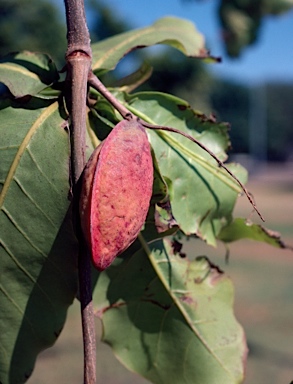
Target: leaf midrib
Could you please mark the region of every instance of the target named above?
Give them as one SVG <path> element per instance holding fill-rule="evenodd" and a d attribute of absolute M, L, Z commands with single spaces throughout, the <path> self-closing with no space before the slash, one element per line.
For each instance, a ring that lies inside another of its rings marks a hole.
<path fill-rule="evenodd" d="M 160 30 L 166 32 L 171 31 L 173 32 L 175 28 L 173 24 L 171 29 L 166 25 L 162 26 L 158 26 L 155 24 L 151 25 L 151 26 L 143 28 L 137 30 L 137 33 L 134 34 L 133 31 L 127 32 L 125 34 L 121 34 L 121 36 L 125 35 L 128 33 L 130 34 L 129 38 L 121 42 L 116 44 L 110 49 L 105 52 L 100 58 L 100 59 L 95 62 L 92 67 L 93 71 L 97 70 L 102 68 L 102 66 L 111 55 L 120 49 L 124 46 L 138 39 L 148 35 L 148 34 L 159 33 Z M 178 41 L 184 50 L 186 55 L 187 53 L 185 48 L 179 38 L 175 38 L 169 39 L 160 39 L 155 43 L 151 44 L 153 45 L 162 44 L 167 41 L 174 40 Z M 179 35 L 183 31 L 178 27 Z M 195 30 L 199 35 L 201 35 Z"/>
<path fill-rule="evenodd" d="M 4 69 L 21 74 L 22 75 L 29 77 L 32 79 L 39 81 L 40 80 L 38 75 L 32 72 L 21 66 L 15 65 L 17 64 L 11 63 L 13 64 L 0 64 L 0 69 Z"/>
<path fill-rule="evenodd" d="M 231 378 L 232 376 L 230 371 L 215 353 L 209 346 L 200 334 L 193 324 L 187 312 L 176 296 L 170 288 L 163 275 L 157 264 L 152 252 L 149 247 L 142 234 L 140 233 L 138 237 L 143 249 L 146 253 L 150 261 L 153 268 L 154 268 L 155 272 L 173 301 L 184 318 L 188 325 L 203 345 L 206 349 L 214 358 L 218 363 L 227 373 Z"/>

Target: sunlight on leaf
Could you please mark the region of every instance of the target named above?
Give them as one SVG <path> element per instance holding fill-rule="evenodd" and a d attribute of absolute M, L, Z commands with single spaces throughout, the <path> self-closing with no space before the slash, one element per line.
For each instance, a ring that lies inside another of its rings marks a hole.
<path fill-rule="evenodd" d="M 189 261 L 173 254 L 169 242 L 159 240 L 139 250 L 131 257 L 118 258 L 109 269 L 100 274 L 95 292 L 95 302 L 98 307 L 98 314 L 103 323 L 103 340 L 111 345 L 118 358 L 127 368 L 140 374 L 154 383 L 187 384 L 201 383 L 208 384 L 216 382 L 220 384 L 241 383 L 243 378 L 244 362 L 247 351 L 243 331 L 235 319 L 233 313 L 233 288 L 229 279 L 204 257 Z"/>
<path fill-rule="evenodd" d="M 59 75 L 54 63 L 48 55 L 26 51 L 18 53 L 13 53 L 3 57 L 0 60 L 0 81 L 6 85 L 14 96 L 18 98 L 28 95 L 35 95 L 59 79 Z"/>
<path fill-rule="evenodd" d="M 93 59 L 92 69 L 95 71 L 105 71 L 114 69 L 120 60 L 129 52 L 137 48 L 146 47 L 158 44 L 165 44 L 173 47 L 179 50 L 187 56 L 198 57 L 208 57 L 208 53 L 205 49 L 204 44 L 205 44 L 203 35 L 199 33 L 193 23 L 187 20 L 181 19 L 174 17 L 165 17 L 157 21 L 151 26 L 123 33 L 94 44 L 92 45 Z"/>

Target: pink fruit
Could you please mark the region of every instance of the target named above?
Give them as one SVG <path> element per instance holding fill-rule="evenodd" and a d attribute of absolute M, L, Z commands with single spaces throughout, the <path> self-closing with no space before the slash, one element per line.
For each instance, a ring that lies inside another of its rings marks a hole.
<path fill-rule="evenodd" d="M 124 251 L 137 237 L 145 221 L 152 195 L 153 173 L 153 166 L 149 142 L 144 127 L 136 120 L 124 120 L 115 126 L 104 142 L 94 151 L 85 168 L 83 175 L 80 203 L 80 214 L 82 230 L 88 246 L 91 251 L 92 260 L 96 268 L 100 270 L 106 269 L 118 255 Z"/>

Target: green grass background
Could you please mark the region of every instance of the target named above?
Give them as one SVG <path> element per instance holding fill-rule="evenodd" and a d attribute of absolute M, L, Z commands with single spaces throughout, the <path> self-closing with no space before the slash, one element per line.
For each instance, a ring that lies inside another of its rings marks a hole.
<path fill-rule="evenodd" d="M 196 240 L 185 243 L 184 250 L 191 257 L 206 254 L 232 278 L 235 288 L 235 310 L 237 318 L 245 330 L 250 351 L 248 357 L 245 384 L 289 384 L 293 378 L 293 251 L 274 248 L 266 245 L 246 240 L 238 241 L 230 246 L 230 257 L 228 265 L 224 264 L 226 249 L 221 243 L 216 250 Z M 253 173 L 248 186 L 266 220 L 265 227 L 281 232 L 284 241 L 293 246 L 293 165 L 271 166 Z M 69 311 L 65 327 L 55 346 L 40 354 L 32 377 L 28 380 L 28 384 L 40 384 L 65 383 L 78 384 L 82 383 L 83 360 L 81 327 L 78 302 L 75 302 Z M 146 380 L 126 370 L 113 355 L 109 347 L 99 342 L 97 350 L 97 369 L 98 383 L 109 384 L 146 384 Z M 260 223 L 258 217 L 251 212 L 251 207 L 244 196 L 239 198 L 236 209 L 237 216 L 251 217 L 254 222 Z M 97 329 L 98 339 L 101 334 L 101 326 L 97 318 Z"/>

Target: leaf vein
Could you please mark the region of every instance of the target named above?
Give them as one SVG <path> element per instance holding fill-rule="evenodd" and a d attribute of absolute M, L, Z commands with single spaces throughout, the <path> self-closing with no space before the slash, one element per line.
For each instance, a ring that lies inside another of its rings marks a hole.
<path fill-rule="evenodd" d="M 60 192 L 56 187 L 54 183 L 47 177 L 46 173 L 44 173 L 42 169 L 39 165 L 37 161 L 29 147 L 28 146 L 27 151 L 28 153 L 35 164 L 36 167 L 44 179 L 47 180 L 47 181 L 55 192 L 58 194 L 58 198 Z"/>
<path fill-rule="evenodd" d="M 12 163 L 8 172 L 7 176 L 0 194 L 0 209 L 4 202 L 7 193 L 12 181 L 14 175 L 16 171 L 22 157 L 31 139 L 37 130 L 44 121 L 52 114 L 58 109 L 58 102 L 54 102 L 47 108 L 41 113 L 31 126 L 22 141 L 20 145 Z"/>
<path fill-rule="evenodd" d="M 42 214 L 52 226 L 53 228 L 57 230 L 58 228 L 52 220 L 46 213 L 37 203 L 30 195 L 26 189 L 24 187 L 17 177 L 14 177 L 14 179 L 16 183 L 24 194 L 32 203 L 36 208 L 36 209 L 42 213 Z"/>
<path fill-rule="evenodd" d="M 27 276 L 30 281 L 34 284 L 34 287 L 37 287 L 42 294 L 46 299 L 48 303 L 51 307 L 53 310 L 53 312 L 55 312 L 53 303 L 49 296 L 48 295 L 37 281 L 28 271 L 18 260 L 4 243 L 1 240 L 1 245 L 6 252 L 13 261 L 18 268 L 23 272 L 25 276 Z M 21 313 L 24 314 L 24 313 L 21 309 Z M 28 319 L 26 319 L 29 323 L 30 323 Z"/>
<path fill-rule="evenodd" d="M 46 258 L 46 254 L 42 251 L 31 241 L 29 237 L 25 232 L 17 223 L 10 213 L 6 208 L 7 207 L 2 207 L 2 210 L 6 215 L 10 221 L 16 229 L 25 239 L 32 247 L 34 249 L 41 255 L 44 257 L 42 258 Z"/>
<path fill-rule="evenodd" d="M 0 285 L 0 289 L 4 295 L 17 310 L 21 315 L 25 321 L 29 324 L 32 334 L 34 335 L 37 340 L 38 337 L 36 331 L 35 333 L 35 328 L 29 318 L 22 309 L 8 293 L 2 285 L 1 283 Z"/>
<path fill-rule="evenodd" d="M 147 243 L 141 233 L 137 236 L 142 245 L 142 247 L 148 256 L 151 263 L 155 271 L 169 295 L 188 325 L 202 344 L 218 363 L 227 373 L 229 376 L 233 376 L 229 369 L 215 352 L 208 344 L 207 342 L 201 334 L 198 328 L 196 328 L 189 316 L 187 311 L 184 306 L 173 292 L 162 271 L 158 265 Z"/>
<path fill-rule="evenodd" d="M 0 68 L 1 69 L 9 70 L 11 72 L 17 74 L 25 75 L 26 76 L 39 81 L 40 80 L 38 75 L 32 72 L 21 66 L 19 66 L 15 64 L 1 63 Z"/>

